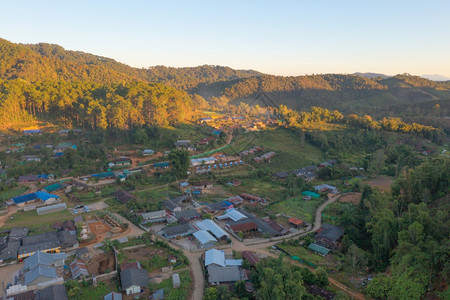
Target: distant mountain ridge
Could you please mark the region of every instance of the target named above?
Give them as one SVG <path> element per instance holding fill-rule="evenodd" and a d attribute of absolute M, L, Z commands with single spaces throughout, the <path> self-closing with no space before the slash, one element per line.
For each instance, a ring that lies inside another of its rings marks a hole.
<path fill-rule="evenodd" d="M 379 78 L 386 79 L 393 76 L 391 76 L 379 73 L 363 72 L 365 73 L 357 72 L 352 74 L 355 75 L 371 79 Z"/>
<path fill-rule="evenodd" d="M 450 78 L 442 75 L 436 74 L 429 74 L 427 75 L 421 75 L 421 77 L 427 79 L 435 81 L 450 81 Z"/>

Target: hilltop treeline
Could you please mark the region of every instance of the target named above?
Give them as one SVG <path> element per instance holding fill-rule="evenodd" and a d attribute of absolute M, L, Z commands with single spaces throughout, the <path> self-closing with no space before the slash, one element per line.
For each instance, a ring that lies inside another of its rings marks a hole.
<path fill-rule="evenodd" d="M 91 82 L 46 81 L 31 83 L 18 79 L 0 82 L 0 118 L 2 122 L 1 127 L 7 127 L 16 123 L 31 121 L 35 119 L 57 121 L 79 127 L 94 129 L 101 129 L 112 128 L 127 129 L 145 124 L 155 126 L 175 125 L 181 122 L 191 119 L 194 113 L 194 104 L 192 99 L 186 92 L 155 83 L 147 83 L 133 82 L 122 84 L 102 84 Z"/>
<path fill-rule="evenodd" d="M 399 118 L 384 118 L 379 121 L 374 120 L 370 115 L 359 116 L 354 114 L 350 114 L 344 117 L 343 114 L 336 110 L 332 111 L 325 108 L 317 107 L 312 107 L 309 112 L 300 112 L 290 109 L 283 105 L 278 108 L 278 112 L 285 122 L 285 125 L 290 128 L 301 129 L 305 127 L 309 128 L 312 126 L 322 123 L 344 123 L 362 129 L 366 129 L 376 131 L 382 130 L 395 132 L 412 133 L 419 135 L 423 137 L 432 139 L 436 141 L 442 137 L 442 131 L 436 128 L 416 123 L 409 124 L 404 122 Z"/>
<path fill-rule="evenodd" d="M 0 39 L 0 79 L 11 79 L 20 78 L 31 82 L 49 80 L 80 81 L 90 81 L 100 83 L 110 83 L 135 81 L 158 82 L 174 87 L 186 90 L 190 90 L 198 85 L 250 77 L 262 74 L 256 71 L 236 70 L 227 67 L 206 65 L 192 68 L 171 68 L 163 66 L 158 66 L 147 68 L 134 68 L 116 61 L 112 59 L 78 51 L 69 51 L 58 45 L 42 43 L 36 44 L 16 44 Z"/>

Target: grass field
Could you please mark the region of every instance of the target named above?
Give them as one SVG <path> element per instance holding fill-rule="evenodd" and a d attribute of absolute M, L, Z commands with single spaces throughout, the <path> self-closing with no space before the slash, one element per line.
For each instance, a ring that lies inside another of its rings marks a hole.
<path fill-rule="evenodd" d="M 169 300 L 188 299 L 189 292 L 190 290 L 191 280 L 192 280 L 190 275 L 189 270 L 179 271 L 181 286 L 178 288 L 173 288 L 172 285 L 172 278 L 167 279 L 163 281 L 158 285 L 156 289 L 164 289 L 164 293 L 165 299 Z"/>
<path fill-rule="evenodd" d="M 273 151 L 277 153 L 270 163 L 263 163 L 254 165 L 260 167 L 269 167 L 272 171 L 290 170 L 303 167 L 310 164 L 317 164 L 324 160 L 324 156 L 320 149 L 306 142 L 302 144 L 298 136 L 283 128 L 277 128 L 277 129 L 258 132 L 247 133 L 237 136 L 230 147 L 224 150 L 224 152 L 230 155 L 234 155 L 253 146 L 257 145 L 263 147 L 265 152 Z"/>
<path fill-rule="evenodd" d="M 26 212 L 20 211 L 15 214 L 11 216 L 13 218 L 8 219 L 3 226 L 2 229 L 9 229 L 15 227 L 28 227 L 30 231 L 37 234 L 51 230 L 51 225 L 57 222 L 61 222 L 69 219 L 73 219 L 73 215 L 67 210 L 62 211 L 39 216 L 36 212 L 36 210 Z"/>
<path fill-rule="evenodd" d="M 262 181 L 258 179 L 243 179 L 241 186 L 235 187 L 231 187 L 230 190 L 233 194 L 248 193 L 265 198 L 268 198 L 273 201 L 279 201 L 284 199 L 284 192 L 286 188 L 274 182 L 268 182 Z"/>
<path fill-rule="evenodd" d="M 304 196 L 299 196 L 293 197 L 277 203 L 271 206 L 270 205 L 270 210 L 276 213 L 283 213 L 309 222 L 313 222 L 314 214 L 317 208 L 323 201 L 321 198 L 317 199 L 308 200 L 306 201 L 301 198 Z"/>
<path fill-rule="evenodd" d="M 308 261 L 318 266 L 326 265 L 326 259 L 322 256 L 315 254 L 301 246 L 294 246 L 282 244 L 280 244 L 276 245 L 289 253 L 293 256 L 297 256 L 301 259 L 305 261 Z"/>

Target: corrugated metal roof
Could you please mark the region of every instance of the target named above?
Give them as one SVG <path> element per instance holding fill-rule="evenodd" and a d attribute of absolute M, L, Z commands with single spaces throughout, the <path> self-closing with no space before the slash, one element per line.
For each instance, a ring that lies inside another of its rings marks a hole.
<path fill-rule="evenodd" d="M 216 264 L 223 267 L 225 266 L 225 256 L 224 251 L 219 250 L 215 249 L 209 249 L 211 250 L 205 251 L 205 266 L 211 265 L 212 264 Z"/>
<path fill-rule="evenodd" d="M 315 252 L 322 253 L 320 254 L 327 255 L 331 250 L 327 248 L 326 248 L 314 243 L 312 243 L 307 247 L 310 249 Z"/>
<path fill-rule="evenodd" d="M 195 224 L 199 229 L 209 231 L 217 238 L 221 238 L 224 236 L 228 236 L 228 234 L 221 228 L 215 223 L 211 220 L 207 219 L 204 220 Z"/>
<path fill-rule="evenodd" d="M 200 230 L 194 233 L 193 232 L 194 237 L 198 239 L 200 243 L 204 245 L 205 244 L 213 242 L 217 242 L 217 241 L 208 231 L 202 230 Z"/>
<path fill-rule="evenodd" d="M 65 260 L 68 256 L 64 253 L 58 253 L 52 254 L 40 251 L 37 251 L 36 253 L 26 259 L 25 260 L 24 265 L 24 269 L 28 269 L 30 270 L 39 265 L 44 265 L 49 266 L 55 263 L 56 260 Z"/>
<path fill-rule="evenodd" d="M 228 266 L 240 266 L 242 265 L 242 261 L 244 260 L 240 259 L 225 259 L 225 265 Z"/>
<path fill-rule="evenodd" d="M 208 266 L 208 281 L 211 283 L 233 282 L 239 281 L 241 278 L 240 271 L 238 266 L 221 267 L 215 266 Z"/>
<path fill-rule="evenodd" d="M 234 208 L 229 208 L 231 209 L 227 209 L 225 214 L 218 219 L 221 219 L 228 218 L 234 221 L 239 221 L 239 220 L 247 218 L 248 217 L 238 211 Z"/>
<path fill-rule="evenodd" d="M 49 267 L 41 265 L 39 265 L 24 274 L 25 278 L 24 283 L 27 285 L 31 283 L 33 281 L 40 276 L 43 276 L 49 278 L 57 278 L 56 269 L 54 268 Z"/>

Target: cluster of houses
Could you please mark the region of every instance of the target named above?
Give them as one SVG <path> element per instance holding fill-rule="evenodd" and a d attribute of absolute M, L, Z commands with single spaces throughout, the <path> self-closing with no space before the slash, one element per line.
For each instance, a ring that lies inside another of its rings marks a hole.
<path fill-rule="evenodd" d="M 239 153 L 239 156 L 244 157 L 251 155 L 252 155 L 258 152 L 262 152 L 264 150 L 259 146 L 255 146 L 247 150 L 245 150 Z"/>
<path fill-rule="evenodd" d="M 191 166 L 195 168 L 195 172 L 198 174 L 209 172 L 213 170 L 225 168 L 242 165 L 243 161 L 235 157 L 231 156 L 223 156 L 218 159 L 214 157 L 192 158 L 191 161 Z"/>
<path fill-rule="evenodd" d="M 9 261 L 22 260 L 30 256 L 39 251 L 50 253 L 58 253 L 62 250 L 69 250 L 78 248 L 79 244 L 75 227 L 66 227 L 66 226 L 57 231 L 48 232 L 36 235 L 28 236 L 28 228 L 22 227 L 16 227 L 11 230 L 8 236 L 1 238 L 0 243 L 0 263 Z"/>
<path fill-rule="evenodd" d="M 263 162 L 270 162 L 271 160 L 276 154 L 275 152 L 271 151 L 272 152 L 268 152 L 258 157 L 254 157 L 254 161 L 258 163 Z"/>
<path fill-rule="evenodd" d="M 146 227 L 149 224 L 169 224 L 158 232 L 162 236 L 169 239 L 173 239 L 188 238 L 196 241 L 198 248 L 210 248 L 218 244 L 225 244 L 229 243 L 229 233 L 239 239 L 263 235 L 274 236 L 280 236 L 289 233 L 289 229 L 287 229 L 275 221 L 268 218 L 260 218 L 251 213 L 247 212 L 244 208 L 238 208 L 244 203 L 266 205 L 266 200 L 260 197 L 246 193 L 243 193 L 215 203 L 207 204 L 197 208 L 192 208 L 192 197 L 188 194 L 164 201 L 165 210 L 149 212 L 141 214 L 142 220 L 141 224 Z M 203 214 L 211 215 L 212 219 L 202 219 Z M 209 183 L 202 183 L 201 188 L 208 188 Z M 128 201 L 134 198 L 128 196 Z"/>

